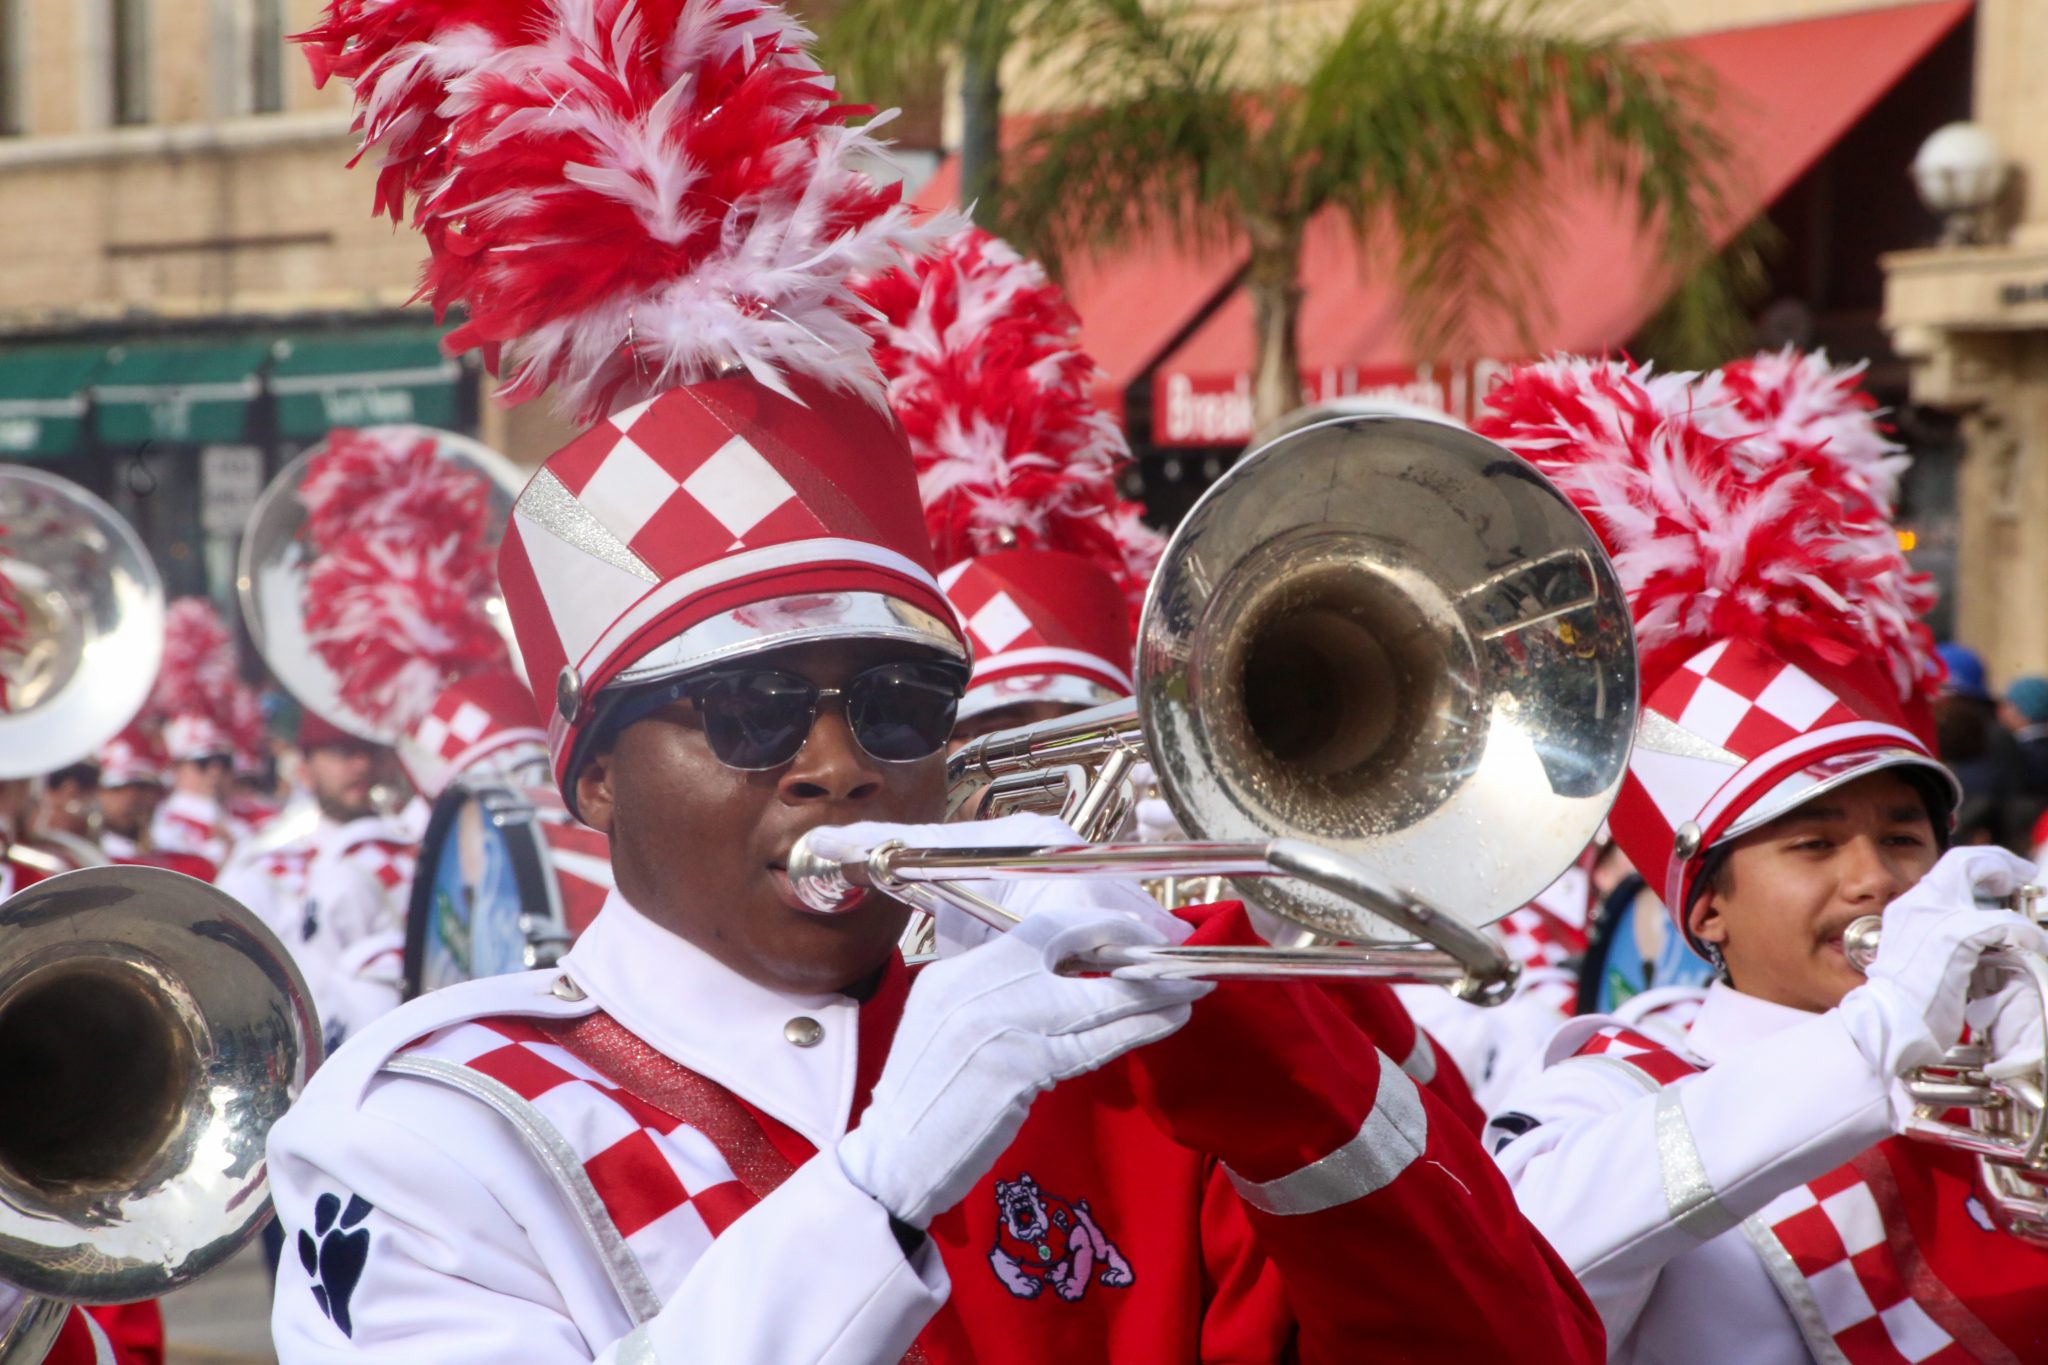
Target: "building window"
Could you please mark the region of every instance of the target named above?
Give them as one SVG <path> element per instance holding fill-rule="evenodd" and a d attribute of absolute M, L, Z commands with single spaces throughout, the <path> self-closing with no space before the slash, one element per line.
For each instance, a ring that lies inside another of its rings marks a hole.
<path fill-rule="evenodd" d="M 146 124 L 151 118 L 150 80 L 150 44 L 148 0 L 110 0 L 111 34 L 111 73 L 112 121 L 119 126 Z"/>
<path fill-rule="evenodd" d="M 247 0 L 248 6 L 250 112 L 259 114 L 281 112 L 285 106 L 285 69 L 283 0 Z"/>
<path fill-rule="evenodd" d="M 0 0 L 0 136 L 14 136 L 26 133 L 26 17 L 24 0 Z"/>

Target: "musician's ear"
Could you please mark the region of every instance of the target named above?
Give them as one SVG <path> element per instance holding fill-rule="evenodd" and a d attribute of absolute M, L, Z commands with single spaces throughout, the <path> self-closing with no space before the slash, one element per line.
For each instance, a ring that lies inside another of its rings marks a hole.
<path fill-rule="evenodd" d="M 602 752 L 589 755 L 580 767 L 575 780 L 575 788 L 578 811 L 584 823 L 605 834 L 610 835 L 614 810 L 611 762 L 613 750 L 607 748 Z"/>

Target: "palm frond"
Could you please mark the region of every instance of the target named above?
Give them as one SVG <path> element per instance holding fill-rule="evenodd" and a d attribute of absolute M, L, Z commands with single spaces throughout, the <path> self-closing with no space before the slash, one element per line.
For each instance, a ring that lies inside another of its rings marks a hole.
<path fill-rule="evenodd" d="M 1237 52 L 1234 32 L 1175 23 L 1140 0 L 1094 0 L 1067 10 L 1067 51 L 1076 54 L 1064 77 L 1104 97 L 1079 108 L 1037 117 L 1018 147 L 1010 153 L 995 214 L 1004 232 L 1054 265 L 1071 252 L 1165 232 L 1185 247 L 1212 246 L 1239 222 L 1235 206 L 1247 198 L 1269 159 L 1256 155 L 1252 111 L 1227 78 Z"/>

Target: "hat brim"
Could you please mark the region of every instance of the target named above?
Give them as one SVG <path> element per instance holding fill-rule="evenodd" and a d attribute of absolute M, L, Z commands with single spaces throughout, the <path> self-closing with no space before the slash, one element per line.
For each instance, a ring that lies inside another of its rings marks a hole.
<path fill-rule="evenodd" d="M 1030 674 L 1010 676 L 971 687 L 963 697 L 958 710 L 958 718 L 964 721 L 1000 708 L 1037 703 L 1071 704 L 1079 708 L 1092 708 L 1129 696 L 1097 681 L 1069 674 Z"/>
<path fill-rule="evenodd" d="M 1961 786 L 1950 769 L 1925 754 L 1901 745 L 1832 756 L 1803 768 L 1784 779 L 1748 807 L 1716 842 L 1722 843 L 1752 832 L 1826 793 L 1882 770 L 1912 767 L 1935 776 L 1949 796 L 1948 816 L 1952 817 L 1962 798 Z"/>
<path fill-rule="evenodd" d="M 966 654 L 953 627 L 930 612 L 901 598 L 869 591 L 806 594 L 776 598 L 719 613 L 693 625 L 649 651 L 615 676 L 611 686 L 638 686 L 790 646 L 836 640 L 876 640 L 925 647 L 949 658 L 965 660 Z"/>

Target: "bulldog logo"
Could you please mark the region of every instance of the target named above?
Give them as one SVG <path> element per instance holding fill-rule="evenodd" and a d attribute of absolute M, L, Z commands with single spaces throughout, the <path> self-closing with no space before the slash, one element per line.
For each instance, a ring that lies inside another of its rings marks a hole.
<path fill-rule="evenodd" d="M 1049 1284 L 1060 1299 L 1070 1302 L 1082 1299 L 1092 1280 L 1112 1289 L 1130 1286 L 1135 1276 L 1128 1262 L 1093 1220 L 1087 1201 L 1070 1202 L 1043 1193 L 1031 1175 L 1024 1172 L 1016 1181 L 998 1181 L 995 1190 L 999 1216 L 996 1243 L 989 1257 L 997 1278 L 1017 1297 L 1035 1300 Z"/>

